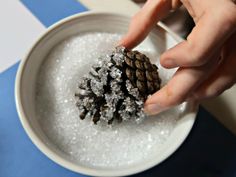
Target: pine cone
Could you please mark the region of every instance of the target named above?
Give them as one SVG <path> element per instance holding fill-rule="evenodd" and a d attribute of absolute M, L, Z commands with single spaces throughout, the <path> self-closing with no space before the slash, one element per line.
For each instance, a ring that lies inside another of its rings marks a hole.
<path fill-rule="evenodd" d="M 157 66 L 151 63 L 148 57 L 137 51 L 132 51 L 128 50 L 123 47 L 117 47 L 115 51 L 105 57 L 101 57 L 96 65 L 93 66 L 88 75 L 85 76 L 79 84 L 79 91 L 74 95 L 78 98 L 76 104 L 80 111 L 80 118 L 91 117 L 95 125 L 99 120 L 103 120 L 110 124 L 116 119 L 119 123 L 123 120 L 130 120 L 134 119 L 138 123 L 146 117 L 143 111 L 144 103 L 148 95 L 152 94 L 160 89 L 160 85 L 161 81 L 157 71 L 158 70 Z"/>

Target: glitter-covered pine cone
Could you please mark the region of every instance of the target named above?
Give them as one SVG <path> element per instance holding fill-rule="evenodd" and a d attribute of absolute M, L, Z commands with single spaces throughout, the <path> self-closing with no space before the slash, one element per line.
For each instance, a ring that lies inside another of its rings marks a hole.
<path fill-rule="evenodd" d="M 138 123 L 146 117 L 143 111 L 144 103 L 148 95 L 152 94 L 160 89 L 160 85 L 161 81 L 158 74 L 158 69 L 156 65 L 152 64 L 147 56 L 137 51 L 132 51 L 128 50 L 123 47 L 117 47 L 111 54 L 100 58 L 97 64 L 92 67 L 88 75 L 84 76 L 79 84 L 79 89 L 75 95 L 77 99 L 77 105 L 80 111 L 80 118 L 91 117 L 95 125 L 99 120 L 103 120 L 110 124 L 115 120 L 119 122 L 126 120 L 134 120 Z"/>

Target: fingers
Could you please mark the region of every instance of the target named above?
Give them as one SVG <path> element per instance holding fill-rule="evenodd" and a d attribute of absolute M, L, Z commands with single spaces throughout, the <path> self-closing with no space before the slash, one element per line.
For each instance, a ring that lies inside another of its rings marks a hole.
<path fill-rule="evenodd" d="M 171 0 L 149 0 L 139 12 L 133 17 L 129 27 L 128 33 L 122 38 L 118 45 L 121 45 L 131 49 L 137 45 L 144 40 L 152 28 L 157 22 L 158 21 L 166 15 L 172 7 Z M 177 1 L 176 3 L 173 5 L 177 5 Z"/>
<path fill-rule="evenodd" d="M 218 60 L 213 60 L 212 58 L 211 62 L 199 67 L 187 68 L 179 68 L 173 77 L 161 90 L 157 92 L 148 99 L 145 104 L 145 112 L 150 115 L 153 115 L 163 111 L 169 108 L 179 104 L 185 101 L 201 84 L 202 83 L 214 72 L 217 67 Z M 221 52 L 216 52 L 213 57 L 215 58 L 219 58 L 219 53 Z"/>
<path fill-rule="evenodd" d="M 234 85 L 236 80 L 235 76 L 235 72 L 233 76 L 232 74 L 223 72 L 224 73 L 219 73 L 219 75 L 213 79 L 209 81 L 198 89 L 193 95 L 193 98 L 196 100 L 200 100 L 215 97 L 221 94 L 226 90 L 233 86 Z"/>
<path fill-rule="evenodd" d="M 157 92 L 149 98 L 148 99 L 145 104 L 145 112 L 150 115 L 153 115 L 165 110 L 175 105 L 177 105 L 183 102 L 195 88 L 199 86 L 199 79 L 200 81 L 203 76 L 204 78 L 204 73 L 206 70 L 206 68 L 201 68 L 197 69 L 191 68 L 186 68 L 184 69 L 180 68 L 166 86 L 164 86 L 161 90 Z"/>
<path fill-rule="evenodd" d="M 223 10 L 219 6 L 218 9 L 216 8 L 214 13 L 210 10 L 205 12 L 198 21 L 195 27 L 191 33 L 188 37 L 187 40 L 179 44 L 173 48 L 164 53 L 161 57 L 161 63 L 164 67 L 169 68 L 179 67 L 200 66 L 208 62 L 214 53 L 220 48 L 230 35 L 235 31 L 236 21 L 236 12 L 234 9 L 230 10 L 229 7 Z"/>
<path fill-rule="evenodd" d="M 214 97 L 219 95 L 232 86 L 236 83 L 236 72 L 235 68 L 236 64 L 236 52 L 234 48 L 235 43 L 236 39 L 236 32 L 229 40 L 226 45 L 227 49 L 224 54 L 226 54 L 223 62 L 219 68 L 211 77 L 211 78 L 204 82 L 196 91 L 193 95 L 194 99 L 200 100 L 203 99 Z"/>

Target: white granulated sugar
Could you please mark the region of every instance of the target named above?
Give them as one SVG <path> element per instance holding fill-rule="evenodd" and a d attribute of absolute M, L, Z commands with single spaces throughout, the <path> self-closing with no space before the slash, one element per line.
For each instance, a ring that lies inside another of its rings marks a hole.
<path fill-rule="evenodd" d="M 150 118 L 139 124 L 127 122 L 110 126 L 99 123 L 95 126 L 90 119 L 80 120 L 78 110 L 75 104 L 74 94 L 76 90 L 78 82 L 83 75 L 87 73 L 91 66 L 100 55 L 105 54 L 114 47 L 121 36 L 120 34 L 100 33 L 86 33 L 71 37 L 54 47 L 50 53 L 46 58 L 40 70 L 38 79 L 36 97 L 36 108 L 38 119 L 43 130 L 52 143 L 56 145 L 60 150 L 67 154 L 70 158 L 78 163 L 89 166 L 113 168 L 131 165 L 152 157 L 153 152 L 158 150 L 168 137 L 176 123 L 179 117 L 181 111 L 181 107 L 177 107 L 154 118 Z M 149 51 L 141 46 L 138 49 L 148 55 Z M 162 74 L 162 79 L 165 79 L 165 74 Z"/>

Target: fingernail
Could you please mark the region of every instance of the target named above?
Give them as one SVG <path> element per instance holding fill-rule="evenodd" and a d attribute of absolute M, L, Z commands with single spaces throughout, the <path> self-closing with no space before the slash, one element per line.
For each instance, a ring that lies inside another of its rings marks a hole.
<path fill-rule="evenodd" d="M 149 104 L 145 106 L 144 109 L 145 113 L 149 115 L 154 115 L 159 113 L 167 109 L 168 108 L 165 108 L 157 104 Z"/>
<path fill-rule="evenodd" d="M 164 66 L 171 67 L 177 67 L 176 62 L 175 64 L 174 60 L 170 59 L 165 59 L 163 62 Z"/>

